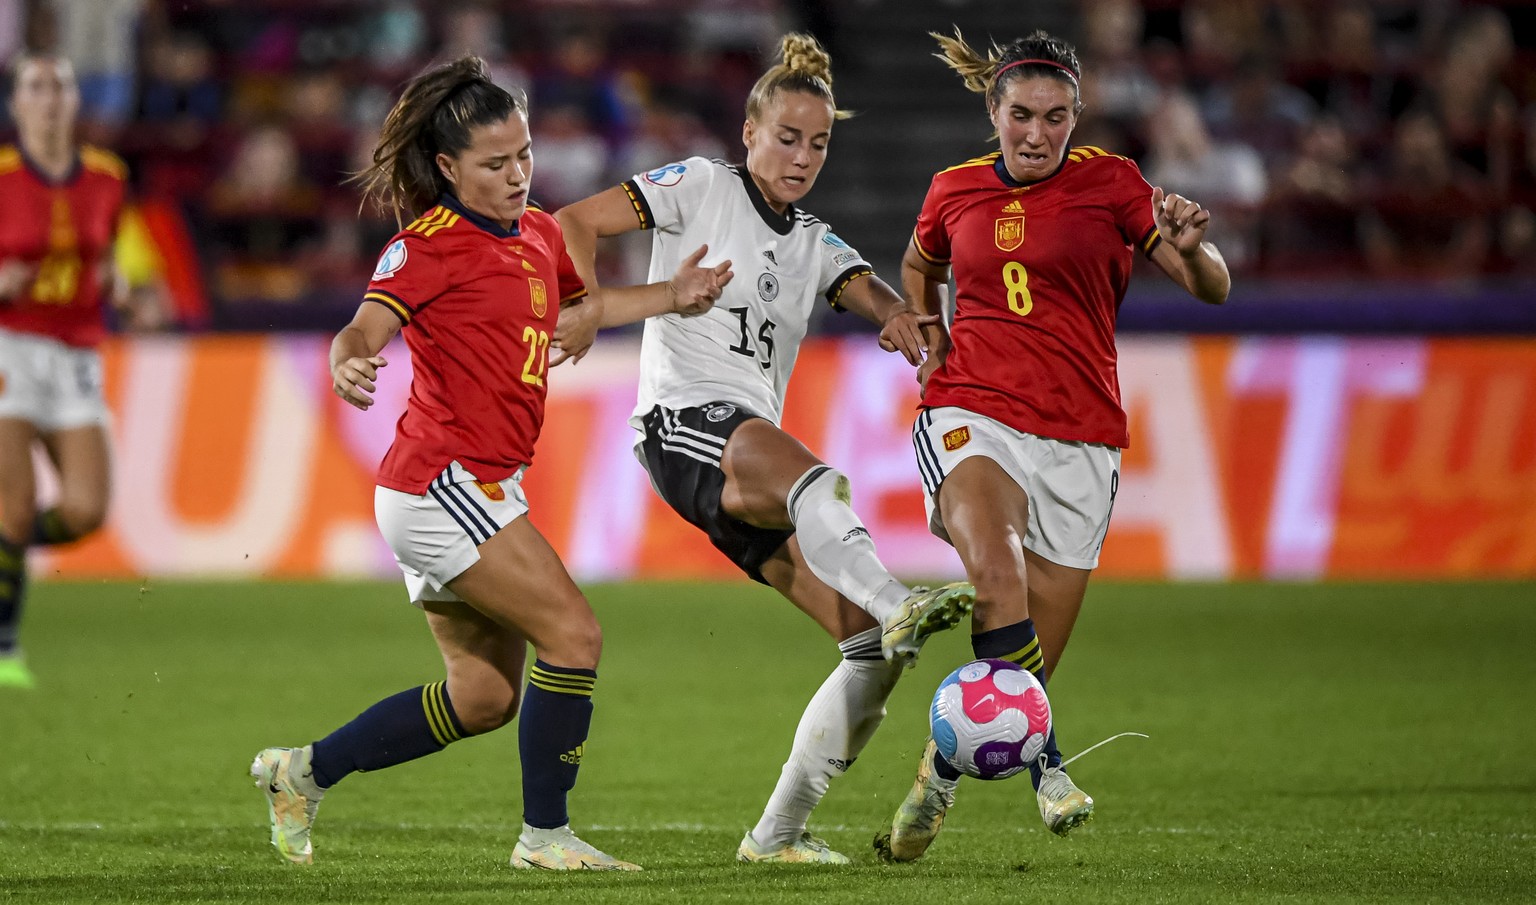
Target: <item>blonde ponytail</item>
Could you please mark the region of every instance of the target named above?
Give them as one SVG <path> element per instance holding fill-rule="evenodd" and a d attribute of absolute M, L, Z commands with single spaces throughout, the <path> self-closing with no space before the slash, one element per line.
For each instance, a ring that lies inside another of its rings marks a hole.
<path fill-rule="evenodd" d="M 779 90 L 800 91 L 823 99 L 833 106 L 835 119 L 845 119 L 853 115 L 847 111 L 837 110 L 832 88 L 831 59 L 827 52 L 813 36 L 801 33 L 789 33 L 782 38 L 779 55 L 780 61 L 761 76 L 749 94 L 746 105 L 746 114 L 749 119 L 759 121 L 764 109 Z"/>

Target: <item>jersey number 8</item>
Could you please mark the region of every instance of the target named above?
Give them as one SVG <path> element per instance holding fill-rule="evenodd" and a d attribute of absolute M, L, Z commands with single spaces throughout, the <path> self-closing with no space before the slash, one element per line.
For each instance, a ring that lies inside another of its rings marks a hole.
<path fill-rule="evenodd" d="M 1015 261 L 1010 261 L 1003 266 L 1002 277 L 1007 293 L 1007 298 L 1009 309 L 1021 316 L 1027 316 L 1033 309 L 1032 297 L 1027 285 L 1028 279 L 1027 271 L 1023 264 Z"/>

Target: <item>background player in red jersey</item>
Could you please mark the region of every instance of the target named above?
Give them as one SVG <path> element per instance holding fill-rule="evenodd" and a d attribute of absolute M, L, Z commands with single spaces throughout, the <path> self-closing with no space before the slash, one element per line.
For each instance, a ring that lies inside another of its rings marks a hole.
<path fill-rule="evenodd" d="M 931 355 L 918 372 L 924 395 L 913 435 L 933 533 L 953 543 L 976 590 L 972 643 L 976 658 L 1004 658 L 1030 669 L 1042 682 L 1055 669 L 1075 621 L 1106 532 L 1118 483 L 1120 449 L 1127 445 L 1126 420 L 1119 399 L 1113 324 L 1138 250 L 1193 295 L 1206 302 L 1222 303 L 1231 283 L 1223 257 L 1204 237 L 1211 216 L 1194 201 L 1149 187 L 1133 162 L 1096 148 L 1069 145 L 1081 109 L 1078 58 L 1070 45 L 1041 31 L 981 55 L 957 33 L 954 38 L 936 35 L 945 61 L 985 100 L 1001 149 L 935 175 L 903 263 L 903 291 L 918 311 L 938 314 L 951 273 L 957 286 L 953 322 L 947 336 L 935 321 L 928 326 Z M 937 834 L 960 774 L 940 756 L 930 738 L 913 788 L 875 848 L 887 859 L 919 858 Z M 1061 836 L 1092 816 L 1093 802 L 1064 772 L 1053 732 L 1032 778 L 1043 820 Z"/>
<path fill-rule="evenodd" d="M 411 601 L 422 608 L 445 663 L 447 679 L 383 699 L 340 729 L 304 748 L 269 748 L 259 753 L 251 770 L 269 801 L 273 844 L 292 862 L 312 860 L 310 831 L 323 791 L 356 770 L 378 770 L 441 750 L 455 740 L 500 728 L 523 711 L 519 743 L 525 824 L 510 860 L 513 868 L 638 870 L 584 843 L 568 827 L 567 798 L 585 751 L 602 636 L 592 610 L 548 542 L 526 517 L 529 507 L 520 485 L 543 421 L 548 349 L 560 307 L 585 295 L 554 218 L 527 203 L 533 161 L 525 104 L 488 80 L 482 60 L 466 57 L 423 73 L 410 83 L 384 123 L 370 169 L 359 175 L 368 195 L 394 212 L 423 212 L 387 245 L 354 319 L 333 341 L 330 359 L 336 394 L 366 410 L 386 360 L 378 353 L 404 326 L 414 368 L 409 401 L 378 474 L 375 516 L 403 571 Z M 663 284 L 640 291 L 684 296 L 717 294 L 715 272 L 684 265 L 670 288 Z M 526 645 L 533 644 L 536 658 L 526 690 L 522 689 Z"/>
<path fill-rule="evenodd" d="M 126 168 L 112 153 L 74 142 L 80 93 L 69 61 L 56 56 L 26 54 L 14 62 L 10 110 L 17 127 L 18 145 L 0 146 L 0 198 L 4 198 L 5 216 L 0 219 L 0 686 L 29 687 L 34 681 L 21 656 L 16 637 L 26 585 L 25 551 L 29 545 L 52 545 L 76 540 L 99 528 L 105 518 L 110 494 L 110 455 L 98 344 L 104 336 L 103 297 L 126 302 L 110 258 L 124 196 Z M 59 473 L 59 498 L 53 507 L 39 513 L 32 449 L 40 441 Z"/>

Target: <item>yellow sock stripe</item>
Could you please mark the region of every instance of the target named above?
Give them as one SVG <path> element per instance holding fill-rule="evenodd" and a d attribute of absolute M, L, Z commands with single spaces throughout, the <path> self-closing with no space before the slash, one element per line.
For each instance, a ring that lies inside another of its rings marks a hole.
<path fill-rule="evenodd" d="M 438 715 L 433 708 L 432 693 L 437 684 L 430 684 L 423 687 L 422 694 L 422 706 L 431 730 L 436 741 L 442 746 L 446 746 L 449 742 L 441 728 Z"/>
<path fill-rule="evenodd" d="M 423 686 L 423 708 L 434 736 L 440 745 L 445 746 L 461 738 L 450 717 L 443 696 L 444 682 L 439 682 Z"/>
<path fill-rule="evenodd" d="M 582 688 L 549 684 L 542 680 L 535 678 L 530 678 L 530 683 L 536 687 L 551 693 L 587 697 L 591 697 L 593 693 L 591 688 L 582 689 Z"/>
<path fill-rule="evenodd" d="M 450 713 L 446 692 L 446 682 L 439 683 L 434 697 L 447 733 L 450 737 L 450 742 L 463 739 L 463 734 L 456 725 Z"/>
<path fill-rule="evenodd" d="M 1043 653 L 1037 650 L 1033 655 L 1026 659 L 1021 661 L 1015 661 L 1022 667 L 1033 674 L 1040 666 L 1043 661 Z"/>
<path fill-rule="evenodd" d="M 595 685 L 595 677 L 549 672 L 535 667 L 531 672 L 531 678 L 540 680 L 553 685 L 563 685 L 578 688 L 592 689 Z"/>
<path fill-rule="evenodd" d="M 1011 653 L 1002 656 L 998 658 L 1009 661 L 1017 664 L 1028 658 L 1039 649 L 1039 639 L 1036 637 L 1023 647 Z"/>
<path fill-rule="evenodd" d="M 530 682 L 543 689 L 557 693 L 566 693 L 590 696 L 595 686 L 595 677 L 552 673 L 534 667 L 530 675 Z"/>

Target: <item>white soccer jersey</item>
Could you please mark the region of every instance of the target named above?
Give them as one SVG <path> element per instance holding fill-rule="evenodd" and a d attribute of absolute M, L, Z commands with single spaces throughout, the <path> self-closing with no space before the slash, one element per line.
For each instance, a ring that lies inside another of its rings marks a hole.
<path fill-rule="evenodd" d="M 837 237 L 826 223 L 791 206 L 783 216 L 772 210 L 744 168 L 697 156 L 641 174 L 623 183 L 644 229 L 654 230 L 649 282 L 668 281 L 682 261 L 704 244 L 710 246 L 701 267 L 731 260 L 734 277 L 710 312 L 690 319 L 674 314 L 649 318 L 644 327 L 639 397 L 632 424 L 643 431 L 642 418 L 656 405 L 675 410 L 725 400 L 779 424 L 788 382 L 814 306 L 822 297 L 835 306 L 847 284 L 873 271 L 858 253 Z"/>

